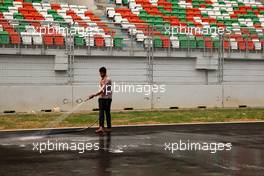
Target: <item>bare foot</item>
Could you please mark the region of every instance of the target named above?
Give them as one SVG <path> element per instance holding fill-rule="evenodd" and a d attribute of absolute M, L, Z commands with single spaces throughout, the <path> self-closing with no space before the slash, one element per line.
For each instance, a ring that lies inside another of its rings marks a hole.
<path fill-rule="evenodd" d="M 103 133 L 104 131 L 102 127 L 99 127 L 96 131 L 95 129 L 95 133 Z"/>

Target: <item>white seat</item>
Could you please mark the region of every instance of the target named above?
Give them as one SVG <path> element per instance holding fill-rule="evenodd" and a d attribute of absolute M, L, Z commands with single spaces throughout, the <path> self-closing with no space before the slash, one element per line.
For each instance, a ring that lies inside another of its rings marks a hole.
<path fill-rule="evenodd" d="M 76 5 L 72 5 L 72 4 L 68 6 L 71 8 L 78 8 L 78 6 Z"/>
<path fill-rule="evenodd" d="M 86 11 L 88 8 L 89 7 L 83 6 L 78 6 L 78 8 L 82 11 Z"/>
<path fill-rule="evenodd" d="M 45 9 L 51 9 L 51 7 L 49 3 L 42 3 L 42 7 Z"/>
<path fill-rule="evenodd" d="M 42 9 L 42 5 L 39 3 L 32 3 L 32 5 L 33 5 L 35 9 L 39 10 Z"/>
<path fill-rule="evenodd" d="M 129 29 L 129 35 L 133 35 L 133 36 L 137 34 L 137 30 L 135 26 L 131 26 Z"/>
<path fill-rule="evenodd" d="M 8 7 L 10 13 L 15 14 L 13 13 L 18 12 L 18 7 L 14 7 L 10 6 L 11 7 Z"/>
<path fill-rule="evenodd" d="M 61 9 L 65 9 L 65 10 L 69 8 L 69 5 L 67 4 L 60 4 Z"/>
<path fill-rule="evenodd" d="M 130 1 L 129 4 L 128 4 L 130 9 L 134 9 L 136 5 L 135 1 Z"/>
<path fill-rule="evenodd" d="M 113 18 L 115 14 L 115 10 L 113 8 L 108 10 L 107 11 L 107 15 L 109 18 Z"/>
<path fill-rule="evenodd" d="M 32 33 L 30 34 L 35 33 L 35 30 L 34 26 L 30 26 L 28 24 L 25 28 L 25 31 L 28 33 Z"/>
<path fill-rule="evenodd" d="M 152 37 L 145 36 L 144 41 L 144 47 L 146 48 L 153 45 Z"/>
<path fill-rule="evenodd" d="M 104 38 L 105 42 L 105 46 L 108 47 L 112 47 L 113 45 L 113 40 L 111 36 L 109 35 L 105 35 Z"/>
<path fill-rule="evenodd" d="M 238 45 L 237 41 L 231 41 L 230 39 L 230 45 L 232 50 L 237 50 L 238 49 Z"/>
<path fill-rule="evenodd" d="M 32 45 L 32 34 L 25 32 L 21 32 L 21 34 L 20 32 L 23 44 L 28 45 Z"/>
<path fill-rule="evenodd" d="M 63 16 L 63 17 L 65 21 L 65 22 L 69 23 L 73 23 L 73 21 L 72 17 L 67 15 L 68 16 Z"/>
<path fill-rule="evenodd" d="M 179 48 L 180 46 L 179 40 L 178 37 L 170 37 L 170 41 L 171 41 L 172 48 Z"/>
<path fill-rule="evenodd" d="M 261 50 L 262 49 L 261 42 L 257 39 L 252 39 L 252 40 L 254 44 L 255 50 Z"/>
<path fill-rule="evenodd" d="M 122 0 L 115 0 L 115 4 L 120 5 L 122 4 Z"/>
<path fill-rule="evenodd" d="M 32 37 L 34 45 L 42 45 L 43 43 L 42 35 L 39 33 L 34 33 L 36 34 L 32 34 Z"/>
<path fill-rule="evenodd" d="M 13 6 L 18 8 L 19 7 L 23 7 L 22 2 L 20 2 L 14 1 L 13 4 Z"/>
<path fill-rule="evenodd" d="M 48 14 L 44 16 L 45 20 L 48 21 L 54 21 L 53 16 L 49 14 Z"/>
<path fill-rule="evenodd" d="M 3 12 L 3 14 L 4 18 L 8 20 L 12 20 L 13 18 L 13 13 L 7 12 Z"/>
<path fill-rule="evenodd" d="M 136 40 L 139 42 L 143 42 L 145 38 L 145 36 L 143 32 L 142 31 L 137 31 L 136 38 Z"/>
<path fill-rule="evenodd" d="M 81 17 L 81 18 L 85 17 L 83 12 L 80 12 L 79 9 L 76 13 L 75 11 L 76 15 L 77 15 Z"/>
<path fill-rule="evenodd" d="M 47 15 L 47 9 L 42 9 L 38 10 L 39 13 L 44 16 Z"/>
<path fill-rule="evenodd" d="M 121 23 L 122 17 L 120 13 L 115 13 L 114 17 L 114 21 L 119 24 Z"/>
<path fill-rule="evenodd" d="M 129 27 L 130 26 L 131 26 L 127 19 L 122 19 L 121 22 L 121 27 L 124 29 L 128 29 Z"/>
<path fill-rule="evenodd" d="M 86 46 L 95 46 L 95 44 L 93 35 L 89 35 L 85 37 Z"/>

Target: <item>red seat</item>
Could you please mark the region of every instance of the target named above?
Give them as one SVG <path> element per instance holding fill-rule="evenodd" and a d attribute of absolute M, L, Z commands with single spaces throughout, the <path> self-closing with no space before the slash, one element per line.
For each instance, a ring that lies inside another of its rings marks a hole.
<path fill-rule="evenodd" d="M 64 40 L 63 36 L 62 36 L 58 34 L 54 36 L 54 42 L 56 46 L 64 46 Z"/>
<path fill-rule="evenodd" d="M 18 10 L 21 14 L 25 15 L 28 14 L 28 10 L 22 7 L 19 7 Z"/>
<path fill-rule="evenodd" d="M 223 45 L 224 43 L 224 49 L 229 49 L 230 48 L 230 44 L 228 40 L 224 40 Z"/>
<path fill-rule="evenodd" d="M 44 44 L 48 46 L 49 46 L 53 45 L 53 35 L 45 34 L 43 36 Z"/>
<path fill-rule="evenodd" d="M 23 2 L 22 4 L 24 8 L 32 8 L 32 3 L 30 2 Z"/>
<path fill-rule="evenodd" d="M 209 49 L 213 48 L 213 43 L 211 39 L 212 38 L 207 38 L 203 39 L 205 40 L 205 47 L 207 48 L 211 48 Z"/>
<path fill-rule="evenodd" d="M 95 45 L 98 47 L 103 47 L 104 45 L 104 38 L 101 36 L 97 35 L 94 37 L 95 41 Z"/>
<path fill-rule="evenodd" d="M 10 34 L 11 44 L 20 44 L 21 42 L 21 40 L 19 34 L 16 32 L 10 32 L 12 33 L 8 33 Z"/>
<path fill-rule="evenodd" d="M 161 39 L 163 43 L 163 47 L 165 48 L 169 48 L 170 44 L 170 40 L 169 39 L 165 37 L 161 37 Z"/>
<path fill-rule="evenodd" d="M 6 27 L 5 26 L 5 31 L 7 31 L 9 33 L 15 32 L 14 29 L 10 26 Z"/>
<path fill-rule="evenodd" d="M 251 51 L 255 49 L 253 41 L 248 41 L 247 43 L 247 47 L 249 51 Z"/>
<path fill-rule="evenodd" d="M 246 46 L 244 41 L 239 41 L 238 44 L 238 48 L 241 50 L 246 50 Z"/>
<path fill-rule="evenodd" d="M 51 9 L 56 10 L 61 10 L 61 8 L 60 4 L 51 4 Z"/>

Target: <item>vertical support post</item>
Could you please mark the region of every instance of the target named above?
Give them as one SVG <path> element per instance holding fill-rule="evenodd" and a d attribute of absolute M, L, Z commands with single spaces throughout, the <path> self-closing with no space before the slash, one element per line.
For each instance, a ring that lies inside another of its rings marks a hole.
<path fill-rule="evenodd" d="M 153 44 L 154 44 L 153 41 L 153 26 L 148 25 L 148 40 L 147 57 L 147 82 L 151 87 L 153 84 L 153 58 L 154 56 L 153 51 L 154 53 Z M 151 111 L 154 107 L 154 102 L 153 98 L 154 100 L 153 92 L 151 92 L 150 103 L 151 103 L 150 105 Z"/>

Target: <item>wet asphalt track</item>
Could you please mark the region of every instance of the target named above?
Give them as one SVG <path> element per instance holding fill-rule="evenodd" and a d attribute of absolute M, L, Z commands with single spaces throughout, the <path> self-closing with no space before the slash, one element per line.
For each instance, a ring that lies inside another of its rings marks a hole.
<path fill-rule="evenodd" d="M 77 132 L 73 130 L 57 130 L 49 131 L 50 135 L 37 131 L 11 132 L 0 132 L 0 176 L 29 176 L 34 175 L 49 176 L 53 175 L 60 176 L 76 175 L 95 176 L 173 176 L 181 175 L 196 176 L 226 176 L 230 175 L 239 176 L 264 176 L 264 123 L 252 123 L 248 124 L 221 124 L 199 125 L 159 126 L 135 127 L 119 127 L 113 128 L 113 132 L 99 136 L 94 134 L 92 128 L 85 131 Z M 203 143 L 202 142 L 212 143 L 216 142 L 231 143 L 233 148 L 229 151 L 219 151 L 213 154 L 208 151 L 173 151 L 165 150 L 165 143 L 176 142 L 180 142 L 178 140 Z M 36 150 L 33 151 L 33 143 L 44 142 L 48 141 L 53 142 L 80 143 L 84 143 L 98 144 L 98 148 L 93 147 L 94 150 L 78 153 L 78 151 L 45 151 L 41 154 Z"/>

